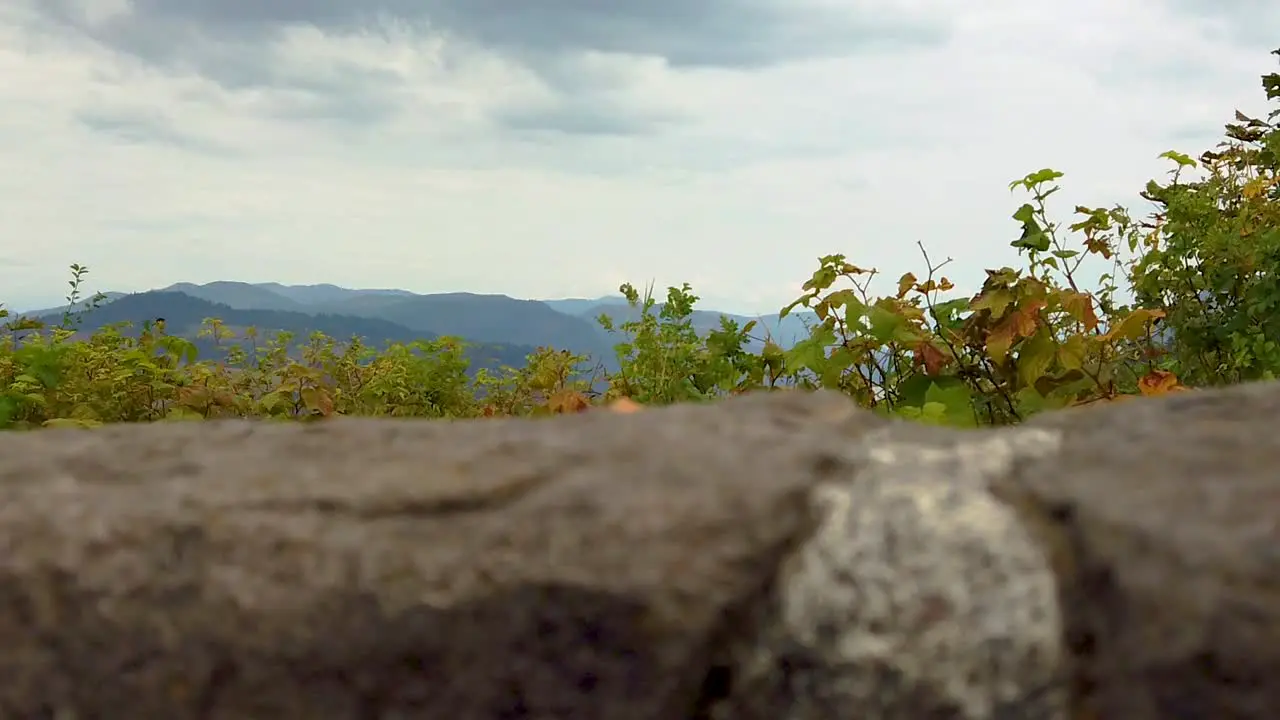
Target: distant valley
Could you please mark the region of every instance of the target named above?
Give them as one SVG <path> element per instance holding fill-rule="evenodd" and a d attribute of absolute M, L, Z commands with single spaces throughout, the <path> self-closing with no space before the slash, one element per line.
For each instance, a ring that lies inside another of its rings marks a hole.
<path fill-rule="evenodd" d="M 254 325 L 268 337 L 279 331 L 292 332 L 298 342 L 317 330 L 342 341 L 355 336 L 374 346 L 454 335 L 475 344 L 470 353 L 473 368 L 506 365 L 519 366 L 537 346 L 548 346 L 589 356 L 610 370 L 617 369 L 612 346 L 623 338 L 605 332 L 595 319 L 603 313 L 618 323 L 639 317 L 622 296 L 549 300 L 522 300 L 503 295 L 463 293 L 419 294 L 397 289 L 351 289 L 328 284 L 295 285 L 218 281 L 205 284 L 177 283 L 164 288 L 134 294 L 108 292 L 100 307 L 80 314 L 82 331 L 89 332 L 106 325 L 130 320 L 136 327 L 163 316 L 168 333 L 195 339 L 203 357 L 217 356 L 219 349 L 209 340 L 195 338 L 204 318 L 217 317 L 235 331 Z M 742 325 L 757 319 L 751 349 L 759 350 L 766 332 L 785 349 L 807 336 L 806 325 L 817 321 L 809 311 L 779 319 L 777 315 L 751 317 L 712 310 L 696 310 L 691 321 L 701 335 L 719 328 L 722 314 Z M 57 323 L 67 307 L 56 307 L 20 313 Z"/>

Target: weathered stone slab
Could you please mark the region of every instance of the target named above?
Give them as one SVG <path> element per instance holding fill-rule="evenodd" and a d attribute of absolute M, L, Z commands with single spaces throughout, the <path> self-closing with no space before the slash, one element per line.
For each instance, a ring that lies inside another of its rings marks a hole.
<path fill-rule="evenodd" d="M 1280 718 L 1280 383 L 1260 383 L 1219 390 L 1182 393 L 1161 399 L 1048 415 L 1028 423 L 1033 428 L 1061 432 L 1060 456 L 1028 459 L 1015 475 L 1026 494 L 1010 498 L 1028 509 L 1029 524 L 1047 529 L 1062 581 L 1068 637 L 1078 668 L 1076 717 L 1135 720 L 1206 718 L 1212 720 Z"/>
<path fill-rule="evenodd" d="M 804 491 L 841 467 L 829 458 L 881 422 L 835 395 L 780 394 L 739 398 L 717 407 L 679 407 L 629 415 L 591 414 L 554 420 L 445 423 L 346 419 L 322 424 L 183 423 L 0 435 L 0 718 L 353 718 L 544 718 L 668 720 L 693 713 L 724 609 L 757 593 L 808 518 Z"/>
<path fill-rule="evenodd" d="M 1280 718 L 1280 433 L 1280 385 L 1271 383 L 1044 416 L 1016 429 L 958 432 L 885 422 L 831 392 L 758 394 L 709 406 L 651 409 L 632 415 L 591 414 L 554 420 L 444 423 L 345 420 L 311 426 L 235 423 L 142 426 L 0 435 L 0 717 L 191 718 L 509 718 L 771 720 L 954 718 L 958 720 L 1247 719 Z"/>

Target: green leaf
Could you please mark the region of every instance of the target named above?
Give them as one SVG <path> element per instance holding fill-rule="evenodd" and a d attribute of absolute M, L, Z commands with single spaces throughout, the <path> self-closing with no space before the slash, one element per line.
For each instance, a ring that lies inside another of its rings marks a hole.
<path fill-rule="evenodd" d="M 922 406 L 926 401 L 926 395 L 934 385 L 934 380 L 924 374 L 913 374 L 896 386 L 897 394 L 903 405 L 916 406 Z"/>
<path fill-rule="evenodd" d="M 1044 168 L 1026 177 L 1026 182 L 1033 185 L 1054 181 L 1064 176 L 1064 173 L 1048 168 Z"/>
<path fill-rule="evenodd" d="M 1040 184 L 1053 181 L 1063 177 L 1063 173 L 1047 168 L 1028 174 L 1022 179 L 1011 182 L 1009 186 L 1010 190 L 1020 187 L 1030 190 Z"/>
<path fill-rule="evenodd" d="M 918 421 L 922 415 L 922 407 L 918 406 L 900 405 L 892 408 L 891 413 L 883 408 L 885 406 L 876 406 L 885 414 L 891 414 L 907 420 Z"/>
<path fill-rule="evenodd" d="M 950 382 L 940 382 L 935 380 L 925 394 L 926 405 L 930 403 L 936 403 L 946 408 L 945 416 L 948 425 L 960 427 L 971 427 L 976 425 L 976 420 L 973 413 L 972 396 L 970 388 L 958 379 L 954 379 Z"/>
<path fill-rule="evenodd" d="M 8 396 L 0 396 L 0 428 L 5 428 L 9 427 L 17 416 L 19 408 L 16 400 Z"/>
<path fill-rule="evenodd" d="M 838 387 L 845 372 L 856 366 L 856 358 L 850 349 L 842 345 L 837 347 L 825 358 L 820 376 L 820 380 L 823 386 L 833 388 Z"/>
<path fill-rule="evenodd" d="M 1056 396 L 1046 398 L 1033 387 L 1024 387 L 1014 394 L 1015 404 L 1020 414 L 1025 417 L 1048 410 L 1060 409 L 1068 405 L 1068 398 Z"/>
<path fill-rule="evenodd" d="M 1196 161 L 1187 155 L 1173 150 L 1170 150 L 1160 154 L 1159 158 L 1172 160 L 1181 167 L 1196 167 Z"/>
<path fill-rule="evenodd" d="M 869 334 L 882 344 L 892 342 L 899 333 L 909 325 L 908 319 L 893 311 L 877 306 L 868 307 Z"/>
<path fill-rule="evenodd" d="M 926 402 L 921 408 L 919 416 L 919 420 L 926 423 L 936 425 L 944 425 L 948 424 L 949 416 L 949 412 L 948 408 L 945 404 L 938 402 Z"/>
<path fill-rule="evenodd" d="M 1019 378 L 1025 385 L 1030 385 L 1046 373 L 1056 356 L 1059 347 L 1047 329 L 1043 328 L 1037 333 L 1020 344 L 1017 362 Z"/>
<path fill-rule="evenodd" d="M 826 345 L 820 337 L 811 337 L 797 343 L 789 350 L 785 351 L 784 360 L 787 373 L 795 373 L 806 369 L 818 371 L 825 365 L 826 357 Z"/>

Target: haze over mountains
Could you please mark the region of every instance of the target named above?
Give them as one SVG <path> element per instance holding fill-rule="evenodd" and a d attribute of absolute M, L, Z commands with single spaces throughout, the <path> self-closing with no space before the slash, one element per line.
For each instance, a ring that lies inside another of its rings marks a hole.
<path fill-rule="evenodd" d="M 618 323 L 638 317 L 639 312 L 629 307 L 622 296 L 552 300 L 523 300 L 507 296 L 464 293 L 419 294 L 397 289 L 345 288 L 329 284 L 303 285 L 217 281 L 205 284 L 177 283 L 161 289 L 129 294 L 108 291 L 103 305 L 82 314 L 81 330 L 90 332 L 107 324 L 130 320 L 137 327 L 157 317 L 165 317 L 167 333 L 195 339 L 204 318 L 217 317 L 235 331 L 253 325 L 269 337 L 279 330 L 291 331 L 300 342 L 316 330 L 342 341 L 356 335 L 373 346 L 453 335 L 477 344 L 470 354 L 473 366 L 522 365 L 525 356 L 541 345 L 590 356 L 612 370 L 616 364 L 612 346 L 623 338 L 605 332 L 595 319 L 603 313 Z M 766 333 L 785 348 L 807 336 L 806 325 L 816 321 L 812 313 L 799 313 L 780 319 L 775 315 L 750 317 L 711 310 L 696 310 L 691 321 L 701 335 L 719 327 L 722 314 L 740 323 L 758 320 L 750 349 L 759 350 Z M 56 323 L 67 307 L 63 306 L 21 313 Z M 203 358 L 219 351 L 210 340 L 196 340 Z"/>

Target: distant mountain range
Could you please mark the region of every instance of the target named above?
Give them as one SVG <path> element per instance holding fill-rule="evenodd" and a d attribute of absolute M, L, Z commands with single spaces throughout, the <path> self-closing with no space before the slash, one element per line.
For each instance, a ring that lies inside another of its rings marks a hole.
<path fill-rule="evenodd" d="M 292 332 L 299 342 L 317 330 L 342 341 L 356 335 L 373 346 L 448 335 L 460 337 L 477 345 L 471 352 L 473 368 L 504 364 L 518 367 L 537 346 L 548 346 L 590 356 L 610 369 L 617 369 L 612 345 L 623 339 L 602 330 L 595 319 L 604 313 L 618 324 L 640 316 L 621 296 L 551 300 L 522 300 L 503 295 L 463 293 L 419 294 L 397 289 L 350 289 L 329 284 L 303 285 L 217 281 L 205 284 L 177 283 L 161 289 L 137 293 L 107 292 L 100 307 L 81 314 L 81 330 L 89 332 L 108 324 L 129 320 L 137 327 L 158 317 L 165 318 L 167 332 L 195 340 L 203 358 L 218 353 L 211 341 L 195 338 L 203 319 L 216 316 L 234 331 L 253 325 L 269 336 L 280 330 Z M 806 325 L 817 321 L 809 311 L 779 319 L 777 315 L 751 317 L 710 310 L 696 310 L 691 322 L 702 335 L 719 327 L 722 314 L 742 325 L 754 319 L 759 323 L 751 335 L 761 339 L 767 333 L 785 349 L 807 336 Z M 64 306 L 20 313 L 56 323 L 68 308 Z M 750 343 L 753 351 L 763 347 L 762 339 Z"/>

